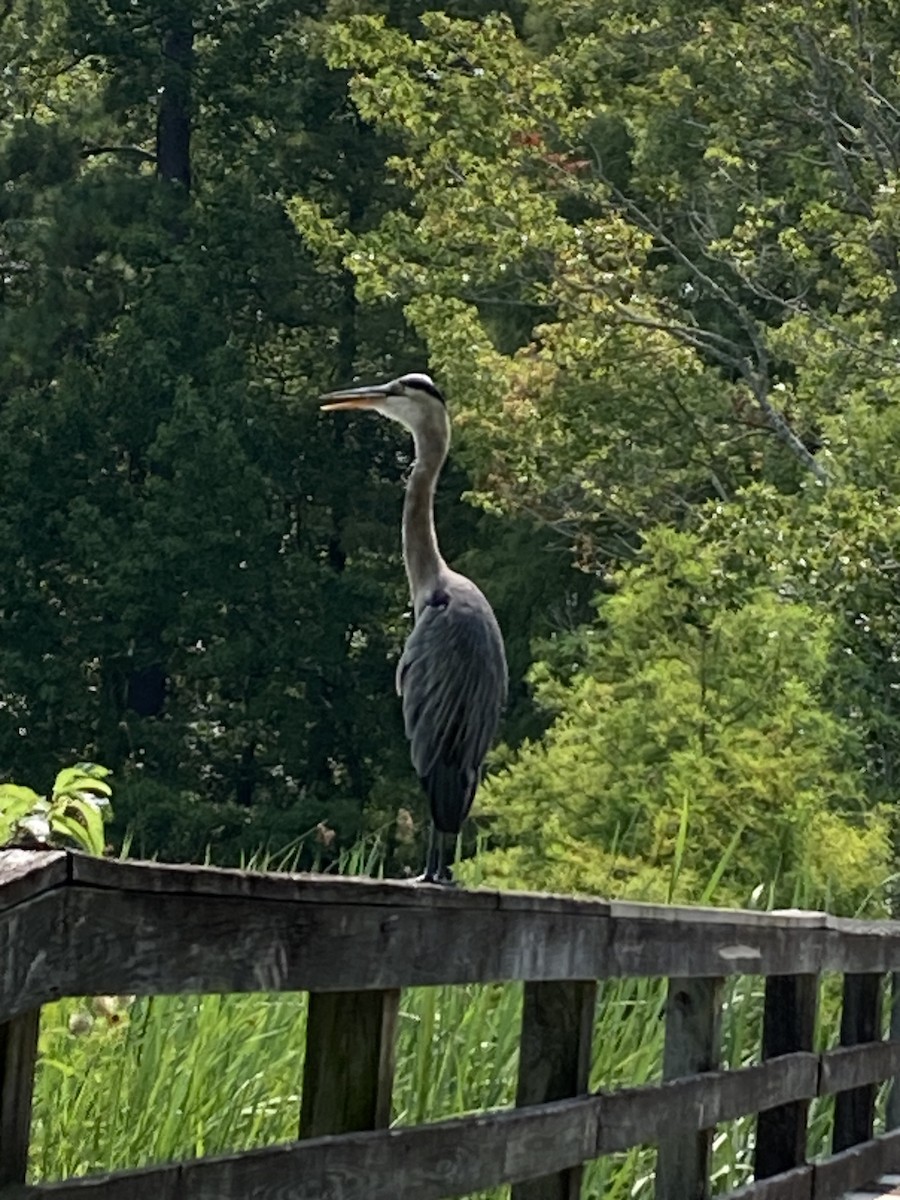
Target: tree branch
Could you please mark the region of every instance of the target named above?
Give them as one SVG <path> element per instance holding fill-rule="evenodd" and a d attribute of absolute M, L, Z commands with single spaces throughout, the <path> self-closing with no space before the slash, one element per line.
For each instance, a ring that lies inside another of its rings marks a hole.
<path fill-rule="evenodd" d="M 83 148 L 80 153 L 80 157 L 87 158 L 109 153 L 129 155 L 137 157 L 143 161 L 156 162 L 156 154 L 136 145 L 101 145 L 99 146 L 88 146 Z"/>

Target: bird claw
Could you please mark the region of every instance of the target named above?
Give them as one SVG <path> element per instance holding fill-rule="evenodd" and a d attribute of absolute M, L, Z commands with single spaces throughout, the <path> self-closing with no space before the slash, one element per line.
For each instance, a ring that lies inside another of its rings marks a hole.
<path fill-rule="evenodd" d="M 440 872 L 436 872 L 427 870 L 422 874 L 414 878 L 413 882 L 431 884 L 431 885 L 447 887 L 457 887 L 458 885 L 452 876 L 452 871 L 446 867 Z"/>

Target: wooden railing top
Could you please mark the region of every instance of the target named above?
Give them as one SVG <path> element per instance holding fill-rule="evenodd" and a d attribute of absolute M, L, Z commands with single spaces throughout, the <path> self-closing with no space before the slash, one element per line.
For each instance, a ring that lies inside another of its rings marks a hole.
<path fill-rule="evenodd" d="M 452 909 L 475 913 L 486 911 L 559 913 L 589 919 L 649 920 L 666 924 L 735 925 L 773 930 L 828 929 L 854 935 L 864 934 L 900 940 L 900 921 L 845 919 L 816 910 L 784 909 L 765 912 L 737 908 L 667 905 L 518 890 L 472 889 L 427 885 L 411 880 L 391 880 L 319 874 L 257 871 L 133 860 L 102 859 L 67 850 L 33 850 L 14 848 L 0 851 L 0 911 L 62 886 L 75 885 L 147 894 L 191 895 L 246 900 L 268 900 L 319 905 L 350 904 L 413 907 L 425 911 Z"/>
<path fill-rule="evenodd" d="M 7 953 L 8 968 L 0 981 L 0 1021 L 62 995 L 311 990 L 367 990 L 453 983 L 593 979 L 629 976 L 715 977 L 736 974 L 814 974 L 824 971 L 874 972 L 900 969 L 900 922 L 847 921 L 816 912 L 759 912 L 616 902 L 520 892 L 450 889 L 407 882 L 264 873 L 96 859 L 69 851 L 0 851 L 0 945 Z"/>

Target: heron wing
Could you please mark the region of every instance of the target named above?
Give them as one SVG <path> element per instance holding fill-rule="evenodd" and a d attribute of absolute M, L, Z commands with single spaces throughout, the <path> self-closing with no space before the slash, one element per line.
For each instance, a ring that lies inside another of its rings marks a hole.
<path fill-rule="evenodd" d="M 421 611 L 398 666 L 397 687 L 402 697 L 405 728 L 410 741 L 412 763 L 430 799 L 435 825 L 450 832 L 457 831 L 471 805 L 480 778 L 483 762 L 497 729 L 507 690 L 507 670 L 502 637 L 490 605 L 476 586 L 462 577 L 458 577 L 434 593 Z"/>

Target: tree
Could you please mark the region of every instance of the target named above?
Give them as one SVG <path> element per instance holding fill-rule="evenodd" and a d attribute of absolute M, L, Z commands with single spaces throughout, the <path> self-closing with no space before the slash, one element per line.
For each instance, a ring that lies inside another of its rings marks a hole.
<path fill-rule="evenodd" d="M 707 897 L 744 905 L 758 885 L 770 886 L 776 903 L 832 904 L 847 912 L 864 903 L 881 873 L 887 875 L 888 829 L 884 812 L 870 808 L 863 781 L 864 751 L 852 724 L 833 713 L 827 692 L 835 623 L 809 606 L 779 595 L 774 587 L 751 586 L 730 568 L 728 551 L 707 546 L 695 536 L 660 531 L 648 536 L 640 564 L 626 571 L 618 591 L 598 605 L 598 623 L 555 652 L 570 665 L 562 673 L 547 663 L 534 667 L 539 696 L 556 716 L 543 741 L 526 745 L 489 784 L 483 803 L 502 848 L 488 854 L 480 869 L 505 885 L 580 890 L 661 900 Z"/>
<path fill-rule="evenodd" d="M 393 669 L 407 625 L 397 529 L 403 461 L 396 438 L 373 421 L 339 425 L 318 418 L 316 393 L 357 373 L 390 374 L 398 364 L 421 365 L 422 347 L 393 306 L 364 310 L 344 267 L 299 237 L 283 211 L 288 194 L 312 195 L 354 230 L 377 222 L 397 191 L 384 169 L 385 143 L 348 108 L 344 77 L 317 58 L 311 16 L 277 0 L 256 7 L 160 3 L 133 9 L 73 1 L 47 6 L 0 125 L 0 156 L 8 184 L 0 201 L 3 306 L 0 315 L 0 543 L 8 567 L 0 595 L 6 637 L 0 653 L 0 748 L 4 769 L 15 777 L 40 775 L 55 758 L 90 757 L 116 767 L 118 830 L 134 829 L 137 849 L 179 857 L 201 857 L 209 843 L 220 860 L 266 843 L 278 847 L 326 822 L 333 854 L 370 825 L 391 825 L 399 806 L 419 800 L 393 696 Z M 497 522 L 453 510 L 459 545 L 496 546 Z M 9 18 L 21 37 L 26 9 L 15 2 Z M 518 655 L 524 673 L 528 638 L 521 632 Z M 510 604 L 522 603 L 522 589 L 509 587 Z"/>

